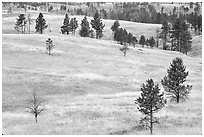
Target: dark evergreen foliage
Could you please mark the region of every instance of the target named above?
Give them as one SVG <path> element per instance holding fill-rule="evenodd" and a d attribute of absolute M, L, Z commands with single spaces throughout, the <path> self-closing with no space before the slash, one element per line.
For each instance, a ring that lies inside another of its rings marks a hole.
<path fill-rule="evenodd" d="M 154 37 L 152 37 L 154 36 L 150 37 L 149 42 L 150 47 L 153 48 L 154 47 L 156 43 Z"/>
<path fill-rule="evenodd" d="M 96 39 L 100 39 L 103 35 L 103 29 L 105 26 L 105 24 L 103 24 L 100 16 L 98 12 L 98 10 L 94 16 L 94 18 L 95 19 L 91 20 L 92 29 L 93 27 L 96 31 Z"/>
<path fill-rule="evenodd" d="M 145 36 L 143 35 L 141 35 L 139 42 L 139 44 L 141 44 L 143 48 L 145 44 L 146 39 L 145 41 Z"/>
<path fill-rule="evenodd" d="M 43 17 L 43 14 L 41 13 L 39 13 L 39 15 L 37 19 L 36 20 L 36 27 L 35 25 L 36 32 L 40 33 L 41 34 L 44 32 L 42 31 L 48 27 L 48 25 L 46 25 L 46 21 Z"/>
<path fill-rule="evenodd" d="M 153 125 L 154 123 L 158 123 L 158 118 L 155 117 L 154 114 L 155 113 L 162 109 L 165 105 L 166 101 L 164 98 L 164 93 L 160 93 L 159 91 L 160 91 L 158 84 L 155 85 L 153 80 L 151 79 L 149 79 L 142 85 L 141 90 L 142 92 L 140 97 L 135 100 L 135 102 L 138 106 L 138 110 L 143 114 L 146 116 L 140 120 L 140 125 L 141 123 L 144 127 L 145 126 L 149 127 L 151 135 L 152 133 L 153 135 Z"/>
<path fill-rule="evenodd" d="M 85 16 L 81 22 L 81 30 L 79 31 L 79 35 L 82 37 L 89 37 L 90 32 L 90 28 L 89 23 L 86 16 Z"/>
<path fill-rule="evenodd" d="M 182 84 L 186 81 L 186 77 L 187 77 L 189 73 L 188 70 L 186 73 L 186 68 L 183 63 L 183 60 L 180 58 L 178 57 L 174 59 L 170 65 L 170 67 L 167 71 L 168 75 L 163 78 L 161 82 L 166 92 L 169 93 L 171 100 L 176 101 L 178 104 L 182 98 L 184 100 L 188 98 L 188 93 L 189 95 L 191 88 L 192 90 L 192 85 L 186 85 Z"/>
<path fill-rule="evenodd" d="M 111 27 L 111 31 L 112 29 L 113 33 L 117 30 L 119 29 L 120 24 L 118 20 L 117 19 Z"/>

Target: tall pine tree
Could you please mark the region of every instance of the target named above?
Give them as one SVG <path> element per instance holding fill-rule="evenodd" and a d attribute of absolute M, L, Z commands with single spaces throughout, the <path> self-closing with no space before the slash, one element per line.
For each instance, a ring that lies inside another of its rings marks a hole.
<path fill-rule="evenodd" d="M 36 20 L 36 27 L 35 25 L 36 32 L 39 32 L 41 34 L 44 32 L 42 31 L 48 27 L 48 25 L 46 25 L 46 20 L 43 18 L 43 14 L 41 13 L 39 13 L 39 15 L 37 19 Z"/>
<path fill-rule="evenodd" d="M 183 60 L 180 58 L 178 57 L 174 59 L 170 65 L 170 67 L 167 71 L 168 75 L 163 78 L 161 82 L 166 92 L 169 93 L 171 100 L 176 101 L 178 104 L 182 98 L 184 100 L 188 98 L 188 95 L 192 87 L 192 85 L 187 85 L 187 86 L 183 84 L 186 80 L 186 76 L 187 77 L 189 73 L 188 70 L 186 73 L 186 68 L 183 63 Z"/>
<path fill-rule="evenodd" d="M 169 31 L 169 28 L 167 20 L 165 19 L 163 23 L 162 24 L 161 30 L 162 28 L 161 36 L 163 40 L 163 49 L 166 50 L 167 48 L 166 44 L 167 40 L 167 35 Z"/>
<path fill-rule="evenodd" d="M 105 26 L 105 24 L 103 24 L 100 16 L 98 12 L 98 10 L 94 16 L 94 18 L 95 19 L 91 20 L 92 29 L 93 27 L 96 31 L 96 39 L 100 39 L 103 35 L 103 29 Z"/>
<path fill-rule="evenodd" d="M 135 102 L 138 106 L 138 110 L 143 114 L 146 116 L 140 120 L 140 125 L 141 123 L 144 127 L 145 126 L 149 127 L 151 135 L 152 133 L 153 135 L 153 124 L 158 122 L 158 118 L 155 117 L 154 114 L 155 113 L 162 109 L 165 105 L 166 101 L 164 98 L 164 93 L 161 93 L 159 92 L 160 90 L 157 83 L 155 86 L 153 79 L 148 79 L 145 84 L 142 85 L 141 90 L 142 92 L 140 97 L 135 100 Z"/>
<path fill-rule="evenodd" d="M 79 35 L 82 37 L 89 37 L 90 29 L 89 23 L 86 16 L 85 16 L 81 22 L 81 28 L 79 32 Z"/>

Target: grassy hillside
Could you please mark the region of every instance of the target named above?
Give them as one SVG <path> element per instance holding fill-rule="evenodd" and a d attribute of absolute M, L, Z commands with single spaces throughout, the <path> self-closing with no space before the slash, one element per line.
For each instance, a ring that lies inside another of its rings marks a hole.
<path fill-rule="evenodd" d="M 157 28 L 161 28 L 161 25 L 157 24 L 151 24 L 139 23 L 124 21 L 120 21 L 121 27 L 125 28 L 128 31 L 132 33 L 139 39 L 141 35 L 146 35 L 144 36 L 148 38 L 155 35 L 156 35 L 156 30 Z M 48 34 L 59 34 L 61 33 L 60 28 L 62 26 L 65 15 L 53 15 L 46 13 L 44 14 L 43 14 L 45 19 L 48 24 L 50 24 L 51 33 L 50 33 L 48 29 L 44 32 Z M 3 15 L 2 23 L 4 27 L 2 29 L 3 34 L 13 34 L 17 33 L 14 29 L 15 21 L 16 23 L 17 14 L 9 14 L 11 15 L 5 14 L 7 15 Z M 113 38 L 111 29 L 110 29 L 114 22 L 114 20 L 103 20 L 104 25 L 105 23 L 104 34 L 103 32 L 104 36 L 103 39 L 110 39 L 112 40 Z M 33 21 L 31 26 L 31 30 L 34 31 L 35 29 L 35 19 L 36 19 L 38 15 L 37 13 L 33 12 L 34 13 L 29 13 L 31 14 L 31 18 L 33 18 Z M 81 21 L 82 20 L 84 16 L 69 16 L 70 18 L 75 17 L 78 21 L 79 26 L 76 31 L 76 34 L 79 35 L 79 33 Z M 92 17 L 88 17 L 89 22 L 94 18 Z"/>
<path fill-rule="evenodd" d="M 154 126 L 154 134 L 201 134 L 202 108 L 202 94 L 201 90 L 202 72 L 202 62 L 201 58 L 193 58 L 177 52 L 164 51 L 157 49 L 140 48 L 130 49 L 125 58 L 119 50 L 119 45 L 107 40 L 98 40 L 70 35 L 66 36 L 59 34 L 46 33 L 42 35 L 36 34 L 27 35 L 21 34 L 3 34 L 2 39 L 2 91 L 2 105 L 3 110 L 2 117 L 2 132 L 5 134 L 149 134 L 149 131 L 139 127 L 138 122 L 142 116 L 133 101 L 139 96 L 141 84 L 148 78 L 153 78 L 160 86 L 162 92 L 163 90 L 160 81 L 166 74 L 166 70 L 173 58 L 178 56 L 182 57 L 189 73 L 186 83 L 192 83 L 193 87 L 188 101 L 180 104 L 168 103 L 166 107 L 156 115 L 160 118 L 160 124 Z M 39 117 L 39 121 L 36 125 L 33 115 L 27 112 L 25 105 L 34 87 L 39 92 L 40 96 L 46 99 L 46 110 Z M 45 47 L 45 40 L 50 36 L 56 47 L 53 51 L 53 55 L 49 56 L 46 52 Z"/>

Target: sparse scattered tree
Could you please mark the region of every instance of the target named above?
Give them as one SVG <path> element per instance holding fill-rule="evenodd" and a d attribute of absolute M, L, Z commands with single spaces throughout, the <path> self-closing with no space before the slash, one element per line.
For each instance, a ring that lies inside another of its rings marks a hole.
<path fill-rule="evenodd" d="M 44 32 L 42 31 L 48 27 L 46 24 L 46 20 L 43 18 L 43 14 L 41 13 L 39 13 L 39 15 L 37 19 L 36 20 L 36 27 L 35 25 L 36 32 L 39 32 L 41 34 Z"/>
<path fill-rule="evenodd" d="M 30 113 L 34 115 L 35 121 L 37 124 L 37 119 L 39 114 L 46 109 L 45 108 L 44 106 L 43 106 L 45 102 L 45 100 L 40 97 L 35 88 L 32 93 L 32 97 L 29 99 L 26 107 L 28 108 Z"/>
<path fill-rule="evenodd" d="M 154 123 L 158 123 L 158 117 L 157 119 L 154 115 L 154 113 L 156 113 L 160 110 L 165 106 L 166 100 L 164 98 L 164 93 L 160 93 L 159 91 L 160 91 L 158 84 L 155 85 L 153 80 L 151 79 L 149 79 L 142 85 L 141 90 L 142 92 L 140 97 L 135 100 L 135 102 L 138 106 L 138 110 L 143 114 L 146 116 L 140 120 L 140 124 L 149 128 L 150 129 L 150 133 L 153 134 L 153 125 Z"/>
<path fill-rule="evenodd" d="M 49 37 L 46 41 L 46 48 L 48 52 L 49 55 L 51 55 L 51 51 L 54 47 L 54 45 L 51 39 Z"/>
<path fill-rule="evenodd" d="M 182 84 L 186 81 L 186 77 L 187 77 L 189 73 L 188 70 L 186 73 L 186 68 L 183 63 L 183 60 L 180 58 L 178 57 L 174 59 L 170 65 L 170 67 L 167 71 L 168 75 L 163 78 L 161 82 L 166 92 L 169 93 L 170 97 L 172 101 L 176 101 L 178 104 L 182 98 L 184 100 L 188 98 L 188 93 L 189 95 L 191 88 L 192 90 L 192 85 L 186 85 Z"/>

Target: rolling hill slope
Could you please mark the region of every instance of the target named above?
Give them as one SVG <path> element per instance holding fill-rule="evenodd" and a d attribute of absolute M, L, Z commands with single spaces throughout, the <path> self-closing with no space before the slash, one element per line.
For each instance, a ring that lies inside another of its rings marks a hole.
<path fill-rule="evenodd" d="M 165 51 L 157 49 L 140 48 L 138 47 L 129 49 L 127 53 L 127 57 L 123 56 L 119 49 L 119 45 L 111 41 L 105 40 L 99 40 L 88 38 L 83 38 L 71 35 L 67 36 L 57 33 L 53 33 L 59 29 L 55 28 L 52 33 L 46 33 L 42 35 L 36 34 L 2 34 L 2 41 L 2 100 L 3 109 L 2 118 L 2 130 L 4 134 L 149 134 L 149 130 L 143 130 L 138 126 L 138 122 L 142 115 L 138 111 L 134 101 L 139 95 L 141 85 L 147 78 L 153 78 L 155 82 L 159 84 L 162 92 L 163 90 L 160 81 L 165 75 L 171 61 L 176 57 L 182 57 L 189 73 L 186 83 L 192 84 L 193 88 L 188 101 L 180 104 L 168 103 L 166 107 L 156 115 L 160 118 L 160 124 L 155 125 L 154 134 L 201 134 L 202 128 L 202 59 L 190 57 L 177 52 Z M 39 117 L 38 123 L 36 124 L 32 115 L 27 112 L 25 106 L 33 89 L 36 89 L 42 97 L 46 99 L 46 110 Z M 51 57 L 46 53 L 45 46 L 45 41 L 49 36 L 56 46 Z"/>

